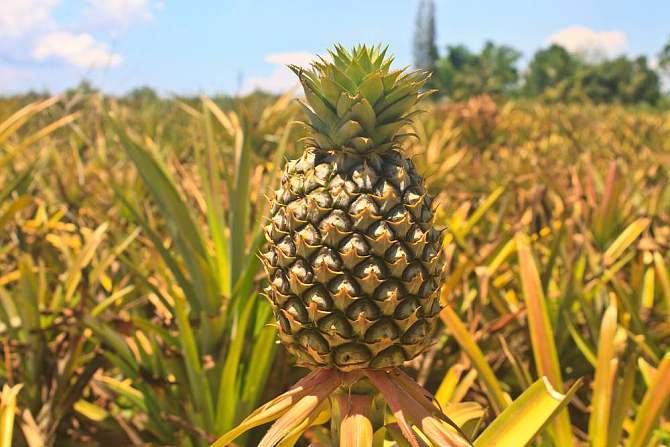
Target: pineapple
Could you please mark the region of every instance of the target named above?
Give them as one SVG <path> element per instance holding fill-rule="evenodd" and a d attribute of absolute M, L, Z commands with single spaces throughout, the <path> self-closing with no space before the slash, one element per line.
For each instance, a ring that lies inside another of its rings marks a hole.
<path fill-rule="evenodd" d="M 429 346 L 440 308 L 439 299 L 442 267 L 441 234 L 433 225 L 434 210 L 422 178 L 416 171 L 412 161 L 402 154 L 401 140 L 410 135 L 404 131 L 411 122 L 415 105 L 427 92 L 420 92 L 430 74 L 424 71 L 391 70 L 392 60 L 381 47 L 356 46 L 351 52 L 337 45 L 330 53 L 331 60 L 319 59 L 309 70 L 291 66 L 304 88 L 308 135 L 304 140 L 306 149 L 300 158 L 287 162 L 279 187 L 271 199 L 271 217 L 265 229 L 268 247 L 261 257 L 270 283 L 267 292 L 279 325 L 280 339 L 301 365 L 345 371 L 396 367 L 415 357 Z"/>

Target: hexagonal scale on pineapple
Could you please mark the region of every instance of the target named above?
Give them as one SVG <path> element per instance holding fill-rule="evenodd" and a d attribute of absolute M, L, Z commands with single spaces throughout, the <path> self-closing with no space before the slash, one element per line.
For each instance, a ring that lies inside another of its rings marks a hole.
<path fill-rule="evenodd" d="M 344 315 L 337 312 L 332 312 L 327 316 L 319 320 L 317 324 L 320 331 L 330 336 L 338 335 L 344 338 L 351 338 L 353 332 L 350 324 Z"/>
<path fill-rule="evenodd" d="M 387 262 L 387 266 L 392 276 L 396 277 L 400 277 L 409 265 L 412 258 L 411 253 L 400 242 L 396 242 L 384 253 L 384 258 Z"/>
<path fill-rule="evenodd" d="M 356 266 L 354 270 L 354 274 L 358 279 L 358 283 L 364 294 L 372 295 L 376 289 L 380 286 L 386 277 L 384 263 L 379 259 L 371 257 L 369 259 L 365 260 Z"/>
<path fill-rule="evenodd" d="M 400 203 L 400 198 L 397 190 L 388 180 L 378 182 L 374 189 L 374 197 L 379 207 L 379 212 L 384 214 Z"/>
<path fill-rule="evenodd" d="M 334 362 L 339 366 L 345 369 L 358 365 L 365 364 L 370 360 L 371 356 L 370 352 L 364 345 L 355 343 L 349 343 L 335 348 L 333 355 Z"/>
<path fill-rule="evenodd" d="M 374 254 L 375 254 L 383 257 L 387 250 L 396 240 L 395 234 L 388 223 L 382 220 L 371 225 L 366 234 L 367 237 Z"/>
<path fill-rule="evenodd" d="M 411 294 L 416 294 L 420 289 L 423 283 L 424 279 L 428 278 L 428 275 L 421 263 L 416 261 L 405 269 L 402 275 L 403 282 L 407 291 Z"/>
<path fill-rule="evenodd" d="M 352 217 L 353 223 L 353 227 L 358 230 L 363 231 L 367 229 L 371 224 L 378 221 L 380 217 L 378 206 L 371 196 L 367 194 L 360 194 L 354 201 L 349 208 L 349 213 Z"/>
<path fill-rule="evenodd" d="M 398 346 L 390 346 L 376 355 L 370 363 L 371 368 L 379 369 L 391 367 L 404 363 L 407 359 L 404 351 Z"/>
<path fill-rule="evenodd" d="M 359 233 L 354 233 L 342 241 L 340 245 L 339 252 L 345 268 L 351 270 L 361 262 L 368 258 L 371 248 L 363 236 Z"/>

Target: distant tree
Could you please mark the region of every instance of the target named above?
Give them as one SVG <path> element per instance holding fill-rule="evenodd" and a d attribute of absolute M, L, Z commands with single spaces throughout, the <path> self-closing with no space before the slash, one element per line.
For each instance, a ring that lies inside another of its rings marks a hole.
<path fill-rule="evenodd" d="M 487 41 L 479 57 L 479 73 L 483 76 L 482 83 L 481 93 L 505 93 L 511 91 L 518 85 L 519 75 L 516 65 L 522 54 L 512 47 L 504 45 L 497 45 L 492 42 Z"/>
<path fill-rule="evenodd" d="M 553 44 L 550 47 L 537 51 L 530 62 L 525 76 L 524 93 L 529 96 L 538 96 L 552 91 L 554 96 L 561 96 L 558 90 L 564 88 L 568 82 L 573 79 L 580 64 L 578 58 L 559 45 Z"/>
<path fill-rule="evenodd" d="M 83 79 L 76 87 L 72 88 L 66 90 L 66 95 L 71 96 L 76 94 L 86 96 L 99 92 L 99 90 L 93 85 L 91 81 L 87 79 Z"/>
<path fill-rule="evenodd" d="M 433 0 L 421 0 L 419 6 L 417 14 L 414 41 L 414 47 L 413 51 L 415 67 L 422 69 L 434 70 L 438 57 L 438 53 L 435 41 L 436 37 L 435 26 L 435 8 Z"/>
<path fill-rule="evenodd" d="M 463 73 L 471 67 L 475 66 L 477 59 L 477 55 L 471 52 L 468 48 L 463 45 L 447 46 L 445 57 L 439 59 L 436 66 L 433 78 L 434 83 L 440 92 L 453 98 L 460 99 L 468 94 Z"/>
<path fill-rule="evenodd" d="M 445 57 L 438 61 L 436 73 L 440 88 L 449 96 L 456 99 L 463 99 L 475 95 L 486 93 L 497 94 L 510 92 L 517 85 L 519 76 L 516 65 L 521 55 L 518 51 L 508 46 L 495 44 L 489 41 L 484 46 L 481 53 L 477 54 L 470 51 L 467 47 L 460 45 L 447 47 L 447 52 Z"/>
<path fill-rule="evenodd" d="M 670 78 L 670 37 L 667 42 L 658 55 L 658 67 L 663 74 L 669 78 Z"/>
<path fill-rule="evenodd" d="M 569 99 L 587 98 L 593 102 L 604 103 L 611 103 L 615 102 L 626 104 L 645 103 L 653 105 L 657 103 L 661 95 L 660 80 L 658 74 L 649 67 L 646 57 L 640 56 L 633 60 L 623 56 L 590 65 L 583 65 L 577 73 L 574 82 L 570 87 Z"/>
<path fill-rule="evenodd" d="M 126 97 L 130 100 L 134 102 L 145 103 L 154 102 L 159 100 L 159 96 L 151 87 L 147 86 L 141 86 L 133 89 L 127 93 Z"/>

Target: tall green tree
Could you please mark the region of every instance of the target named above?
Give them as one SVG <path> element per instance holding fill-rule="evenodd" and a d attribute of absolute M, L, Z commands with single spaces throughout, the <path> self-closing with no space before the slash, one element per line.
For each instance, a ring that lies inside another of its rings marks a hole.
<path fill-rule="evenodd" d="M 667 42 L 658 55 L 658 67 L 661 72 L 670 79 L 670 37 Z"/>
<path fill-rule="evenodd" d="M 640 56 L 633 60 L 622 55 L 614 59 L 603 61 L 597 64 L 583 66 L 578 72 L 573 83 L 570 87 L 569 99 L 578 99 L 585 98 L 598 103 L 621 103 L 626 104 L 645 103 L 653 105 L 657 103 L 661 96 L 660 79 L 657 73 L 649 67 L 646 57 Z"/>
<path fill-rule="evenodd" d="M 530 62 L 525 76 L 524 93 L 530 97 L 551 93 L 552 96 L 557 96 L 562 97 L 561 91 L 573 80 L 580 64 L 578 58 L 560 45 L 553 44 L 550 47 L 537 51 Z"/>
<path fill-rule="evenodd" d="M 439 60 L 436 69 L 436 75 L 440 88 L 449 96 L 455 99 L 463 99 L 471 96 L 485 93 L 498 94 L 511 92 L 518 84 L 519 74 L 516 65 L 521 55 L 517 50 L 505 45 L 498 45 L 488 40 L 479 54 L 471 52 L 468 48 L 462 45 L 448 46 L 445 57 Z"/>
<path fill-rule="evenodd" d="M 421 0 L 419 4 L 416 21 L 413 54 L 415 67 L 430 70 L 434 70 L 438 57 L 438 53 L 435 41 L 436 37 L 435 24 L 435 6 L 433 0 Z"/>

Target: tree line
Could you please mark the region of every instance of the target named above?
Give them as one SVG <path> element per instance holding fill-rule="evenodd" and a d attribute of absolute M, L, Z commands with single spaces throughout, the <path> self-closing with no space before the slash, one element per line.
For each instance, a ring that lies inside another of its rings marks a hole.
<path fill-rule="evenodd" d="M 631 57 L 622 55 L 609 59 L 601 55 L 574 53 L 557 44 L 537 50 L 524 70 L 519 70 L 519 62 L 523 54 L 509 45 L 501 45 L 488 41 L 478 53 L 463 45 L 447 45 L 444 51 L 439 51 L 435 42 L 435 8 L 432 0 L 423 0 L 419 3 L 414 42 L 414 63 L 416 67 L 431 70 L 433 74 L 430 87 L 437 89 L 437 94 L 458 100 L 482 94 L 501 95 L 512 97 L 540 98 L 545 100 L 566 102 L 587 101 L 598 103 L 644 104 L 655 105 L 670 103 L 670 97 L 663 92 L 663 76 L 670 77 L 670 41 L 661 49 L 656 66 L 652 67 L 645 56 Z"/>

